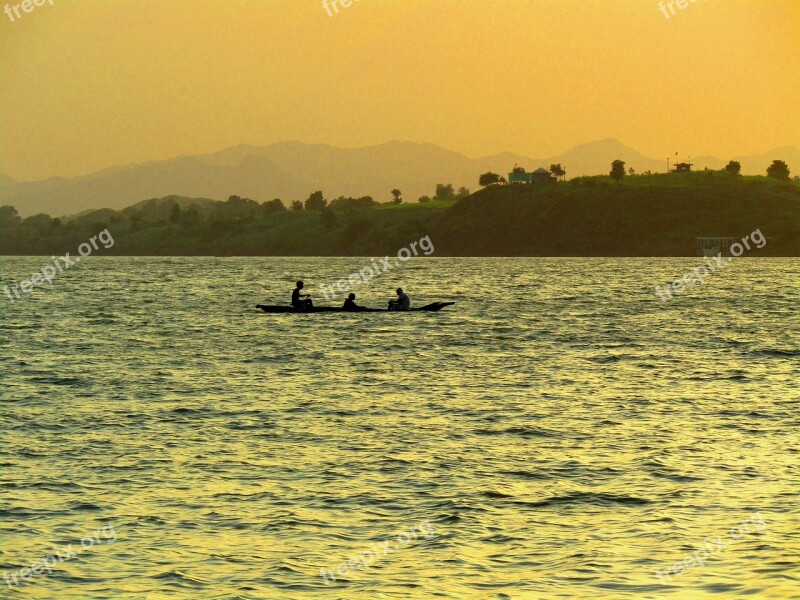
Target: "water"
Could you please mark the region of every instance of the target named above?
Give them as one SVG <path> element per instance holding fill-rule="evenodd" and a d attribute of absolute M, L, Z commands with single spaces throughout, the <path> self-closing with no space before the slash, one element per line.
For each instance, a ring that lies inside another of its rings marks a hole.
<path fill-rule="evenodd" d="M 440 313 L 388 314 L 263 315 L 253 309 L 258 302 L 286 303 L 294 280 L 303 276 L 320 303 L 318 288 L 368 264 L 368 259 L 89 258 L 13 305 L 3 297 L 2 570 L 20 585 L 2 585 L 2 597 L 37 598 L 676 598 L 800 598 L 797 563 L 800 547 L 798 436 L 800 353 L 800 260 L 742 258 L 665 305 L 652 288 L 678 278 L 701 259 L 414 259 L 357 291 L 359 302 L 381 307 L 401 283 L 417 306 L 438 299 L 458 302 Z M 70 544 L 79 554 L 23 581 L 19 570 Z M 49 261 L 37 257 L 4 259 L 4 283 L 29 275 Z M 682 573 L 662 572 L 695 553 L 702 561 Z M 339 566 L 364 553 L 363 563 Z"/>

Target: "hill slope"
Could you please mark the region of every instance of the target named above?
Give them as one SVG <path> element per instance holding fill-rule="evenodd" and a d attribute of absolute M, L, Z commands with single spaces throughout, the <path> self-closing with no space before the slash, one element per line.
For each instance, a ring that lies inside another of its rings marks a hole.
<path fill-rule="evenodd" d="M 530 186 L 494 186 L 477 193 L 453 207 L 432 231 L 440 251 L 454 255 L 565 256 L 693 256 L 697 236 L 727 236 L 741 238 L 758 229 L 769 239 L 764 249 L 747 254 L 779 256 L 800 256 L 800 186 L 761 178 L 734 179 L 715 172 L 712 177 L 700 173 L 690 176 L 652 176 L 617 185 L 603 178 L 584 180 L 596 184 L 592 186 L 562 184 L 545 188 Z"/>
<path fill-rule="evenodd" d="M 7 254 L 58 254 L 74 248 L 107 227 L 117 242 L 103 254 L 120 255 L 213 255 L 384 256 L 428 235 L 434 241 L 437 256 L 694 256 L 697 236 L 727 236 L 741 238 L 758 229 L 769 241 L 763 249 L 747 252 L 755 256 L 800 256 L 800 185 L 758 177 L 736 178 L 716 171 L 685 176 L 667 175 L 629 177 L 617 185 L 607 177 L 585 178 L 546 187 L 523 185 L 491 186 L 463 200 L 394 205 L 385 204 L 359 209 L 315 211 L 287 211 L 278 203 L 258 203 L 242 199 L 221 202 L 173 196 L 139 203 L 120 212 L 109 209 L 92 211 L 64 222 L 42 215 L 21 221 L 5 212 L 0 220 L 0 252 Z"/>

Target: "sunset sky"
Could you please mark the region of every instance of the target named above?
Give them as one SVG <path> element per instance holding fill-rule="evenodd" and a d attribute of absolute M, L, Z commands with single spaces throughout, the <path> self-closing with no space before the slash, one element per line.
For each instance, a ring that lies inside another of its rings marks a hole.
<path fill-rule="evenodd" d="M 210 152 L 238 144 L 264 145 L 286 139 L 358 147 L 396 139 L 434 143 L 474 157 L 508 150 L 532 156 L 551 156 L 584 142 L 613 137 L 652 157 L 661 157 L 678 150 L 689 155 L 730 156 L 765 152 L 776 146 L 800 143 L 800 7 L 798 0 L 698 0 L 666 19 L 656 0 L 359 0 L 330 17 L 318 0 L 53 0 L 14 20 L 0 14 L 2 173 L 21 181 L 83 174 L 114 165 Z"/>

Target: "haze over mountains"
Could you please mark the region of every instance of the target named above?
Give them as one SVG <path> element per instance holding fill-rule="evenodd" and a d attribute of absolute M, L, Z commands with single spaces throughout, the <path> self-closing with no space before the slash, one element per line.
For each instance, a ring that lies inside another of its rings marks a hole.
<path fill-rule="evenodd" d="M 145 199 L 176 195 L 224 200 L 233 194 L 262 201 L 280 198 L 287 204 L 293 200 L 305 200 L 313 190 L 323 190 L 327 198 L 368 195 L 383 203 L 391 199 L 390 191 L 396 187 L 401 189 L 406 202 L 415 202 L 420 195 L 432 195 L 436 183 L 448 183 L 476 190 L 478 176 L 488 170 L 506 175 L 516 163 L 529 170 L 559 162 L 566 169 L 568 178 L 584 175 L 608 174 L 612 160 L 620 159 L 637 171 L 666 171 L 666 157 L 658 159 L 647 157 L 612 138 L 577 146 L 560 155 L 546 158 L 531 158 L 508 152 L 474 159 L 429 143 L 392 142 L 364 148 L 339 148 L 327 145 L 283 142 L 261 147 L 241 145 L 210 154 L 108 168 L 86 176 L 71 178 L 55 178 L 34 182 L 18 182 L 0 173 L 0 204 L 15 206 L 23 218 L 40 212 L 62 217 L 89 209 L 109 208 L 120 209 Z M 800 147 L 785 146 L 760 155 L 721 158 L 715 157 L 693 157 L 671 153 L 673 163 L 677 159 L 694 163 L 696 169 L 720 169 L 731 159 L 740 161 L 744 175 L 763 174 L 774 159 L 785 160 L 796 175 L 800 169 Z"/>

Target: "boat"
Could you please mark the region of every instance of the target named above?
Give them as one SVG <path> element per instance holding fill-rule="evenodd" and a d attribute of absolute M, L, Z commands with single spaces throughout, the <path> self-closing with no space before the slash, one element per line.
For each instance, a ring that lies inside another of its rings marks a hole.
<path fill-rule="evenodd" d="M 259 304 L 255 307 L 266 313 L 293 313 L 297 314 L 338 312 L 339 313 L 351 313 L 355 314 L 363 312 L 436 312 L 448 306 L 454 305 L 456 302 L 436 302 L 417 308 L 412 308 L 407 311 L 389 311 L 387 307 L 382 309 L 376 308 L 366 308 L 356 311 L 348 311 L 341 307 L 333 307 L 325 306 L 313 307 L 302 310 L 297 310 L 293 307 L 289 305 L 265 305 Z"/>

